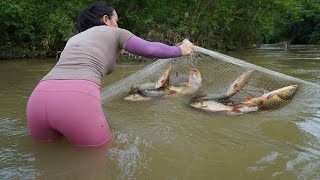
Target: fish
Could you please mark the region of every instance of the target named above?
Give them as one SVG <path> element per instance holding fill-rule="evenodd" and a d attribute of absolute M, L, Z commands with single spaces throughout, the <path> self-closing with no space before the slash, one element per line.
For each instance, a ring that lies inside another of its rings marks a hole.
<path fill-rule="evenodd" d="M 155 98 L 156 97 L 161 97 L 168 94 L 167 87 L 168 83 L 169 85 L 169 80 L 170 74 L 172 70 L 172 65 L 170 64 L 168 68 L 166 70 L 156 82 L 150 83 L 140 84 L 136 86 L 134 86 L 134 88 L 136 92 L 134 95 L 134 97 L 138 97 L 140 98 L 135 98 L 138 99 L 145 100 L 143 97 Z M 128 98 L 131 99 L 133 98 Z M 143 96 L 141 97 L 139 96 Z"/>
<path fill-rule="evenodd" d="M 201 72 L 197 69 L 196 68 L 192 68 L 189 73 L 189 77 L 188 86 L 196 86 L 200 87 L 202 82 L 202 76 Z"/>
<path fill-rule="evenodd" d="M 181 86 L 168 85 L 168 89 L 171 94 L 177 94 L 188 95 L 193 94 L 198 91 L 202 84 L 202 76 L 201 72 L 197 69 L 196 68 L 192 68 L 189 72 L 189 75 L 188 82 L 183 82 Z"/>
<path fill-rule="evenodd" d="M 138 85 L 135 87 L 138 93 L 143 96 L 152 97 L 160 97 L 169 94 L 169 92 L 167 90 L 167 86 L 169 82 L 168 80 L 163 86 L 159 88 L 155 88 L 155 84 L 157 83 L 147 83 Z"/>
<path fill-rule="evenodd" d="M 225 105 L 221 103 L 211 100 L 205 100 L 201 101 L 197 101 L 190 103 L 190 106 L 199 109 L 204 110 L 210 112 L 229 112 L 233 111 L 234 108 L 231 106 Z"/>
<path fill-rule="evenodd" d="M 238 77 L 230 86 L 225 94 L 215 94 L 201 93 L 197 95 L 194 97 L 194 101 L 211 100 L 215 101 L 220 103 L 227 104 L 231 102 L 230 99 L 232 97 L 242 89 L 249 81 L 251 77 L 256 70 L 250 69 Z"/>
<path fill-rule="evenodd" d="M 132 88 L 137 90 L 138 91 L 142 91 L 146 89 L 155 89 L 155 84 L 157 83 L 146 83 L 142 84 L 139 84 L 135 86 L 133 84 Z M 132 92 L 132 89 L 131 90 Z"/>
<path fill-rule="evenodd" d="M 216 94 L 209 94 L 207 93 L 201 92 L 199 93 L 193 97 L 192 101 L 196 101 L 211 100 L 221 103 L 226 104 L 230 103 L 230 97 L 224 96 L 226 95 Z"/>
<path fill-rule="evenodd" d="M 164 72 L 157 82 L 153 83 L 149 83 L 141 84 L 134 86 L 132 86 L 130 92 L 129 91 L 129 96 L 125 97 L 125 100 L 132 101 L 143 101 L 150 100 L 150 98 L 156 98 L 165 96 L 173 94 L 181 94 L 185 95 L 194 93 L 200 88 L 202 80 L 202 76 L 199 70 L 192 68 L 189 73 L 189 80 L 187 84 L 185 81 L 184 85 L 180 86 L 176 86 L 170 85 L 169 80 L 170 74 L 172 70 L 172 66 L 171 63 L 165 72 Z"/>
<path fill-rule="evenodd" d="M 226 104 L 228 105 L 212 100 L 205 100 L 201 101 L 195 101 L 191 103 L 190 104 L 191 107 L 209 112 L 215 113 L 220 112 L 225 113 L 231 115 L 238 115 L 247 113 L 252 112 L 256 112 L 260 109 L 256 106 L 247 106 L 243 105 L 239 106 L 233 106 L 232 103 Z"/>
<path fill-rule="evenodd" d="M 137 86 L 132 85 L 131 89 L 128 96 L 125 97 L 124 100 L 129 101 L 148 101 L 155 97 L 160 97 L 165 95 L 168 94 L 165 90 L 167 86 L 164 85 L 166 85 L 170 82 L 169 81 L 170 74 L 172 70 L 172 65 L 170 64 L 169 66 L 159 79 L 155 82 L 141 84 L 135 85 Z"/>
<path fill-rule="evenodd" d="M 128 93 L 130 94 L 124 98 L 124 100 L 129 101 L 148 101 L 154 98 L 161 97 L 168 94 L 168 92 L 164 90 L 158 89 L 142 89 L 140 88 L 144 86 L 139 86 L 139 88 L 135 87 L 134 87 L 135 89 Z"/>
<path fill-rule="evenodd" d="M 124 100 L 129 101 L 148 101 L 153 99 L 150 97 L 143 96 L 137 93 L 132 93 L 134 94 L 131 94 L 125 97 Z"/>
<path fill-rule="evenodd" d="M 299 87 L 298 85 L 290 85 L 285 87 L 277 89 L 268 93 L 266 93 L 262 95 L 259 97 L 254 98 L 248 97 L 245 101 L 240 104 L 242 104 L 250 106 L 255 106 L 259 107 L 259 110 L 272 110 L 280 108 L 288 104 L 293 98 L 297 91 L 298 91 Z"/>
<path fill-rule="evenodd" d="M 152 98 L 140 95 L 138 92 L 137 87 L 133 86 L 132 85 L 128 96 L 125 97 L 124 100 L 129 101 L 148 101 L 152 99 Z M 141 87 L 144 86 L 144 85 L 141 85 Z M 145 85 L 147 86 L 148 86 L 150 85 Z"/>
<path fill-rule="evenodd" d="M 230 98 L 240 91 L 249 81 L 256 70 L 252 69 L 251 69 L 247 71 L 238 77 L 230 86 L 227 91 L 225 95 L 228 98 Z"/>
<path fill-rule="evenodd" d="M 170 64 L 168 68 L 166 70 L 156 82 L 154 88 L 155 89 L 157 89 L 161 87 L 169 81 L 169 78 L 172 71 L 172 65 Z"/>
<path fill-rule="evenodd" d="M 146 89 L 142 90 L 138 90 L 138 93 L 142 95 L 142 96 L 153 97 L 153 98 L 160 97 L 167 95 L 171 94 L 170 93 L 167 89 Z"/>

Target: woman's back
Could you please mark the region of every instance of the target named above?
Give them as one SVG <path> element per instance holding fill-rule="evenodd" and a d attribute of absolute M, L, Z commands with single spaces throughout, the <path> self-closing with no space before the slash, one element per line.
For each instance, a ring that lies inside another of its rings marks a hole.
<path fill-rule="evenodd" d="M 130 32 L 120 28 L 116 28 L 103 25 L 93 27 L 74 36 L 70 38 L 61 54 L 60 58 L 58 62 L 55 66 L 42 80 L 55 79 L 78 79 L 89 80 L 99 84 L 101 83 L 101 78 L 105 75 L 111 73 L 114 69 L 116 62 L 117 55 L 120 49 L 124 48 L 125 42 L 134 35 Z"/>

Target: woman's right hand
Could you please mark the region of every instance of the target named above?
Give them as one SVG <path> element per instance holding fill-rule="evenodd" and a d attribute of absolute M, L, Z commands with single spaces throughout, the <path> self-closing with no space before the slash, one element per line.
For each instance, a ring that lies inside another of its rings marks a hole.
<path fill-rule="evenodd" d="M 188 56 L 192 55 L 193 49 L 192 50 L 193 45 L 189 40 L 185 39 L 185 41 L 184 39 L 181 45 L 179 45 L 179 46 L 182 52 L 182 56 Z"/>

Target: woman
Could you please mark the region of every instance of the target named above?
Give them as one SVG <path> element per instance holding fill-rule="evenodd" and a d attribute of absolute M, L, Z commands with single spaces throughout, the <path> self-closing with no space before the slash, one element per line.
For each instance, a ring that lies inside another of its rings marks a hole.
<path fill-rule="evenodd" d="M 78 27 L 79 33 L 69 39 L 57 63 L 53 68 L 40 82 L 34 90 L 28 101 L 27 108 L 27 118 L 29 131 L 33 140 L 40 141 L 53 141 L 60 137 L 64 136 L 74 145 L 81 147 L 99 146 L 107 142 L 111 137 L 111 133 L 104 115 L 101 102 L 100 91 L 101 79 L 106 75 L 111 73 L 114 69 L 117 55 L 120 49 L 124 49 L 130 53 L 146 57 L 161 58 L 168 58 L 191 55 L 192 51 L 192 43 L 188 42 L 184 42 L 179 46 L 169 46 L 161 43 L 145 41 L 124 29 L 118 28 L 118 17 L 116 12 L 112 6 L 104 2 L 96 2 L 87 9 L 82 10 L 78 18 Z"/>

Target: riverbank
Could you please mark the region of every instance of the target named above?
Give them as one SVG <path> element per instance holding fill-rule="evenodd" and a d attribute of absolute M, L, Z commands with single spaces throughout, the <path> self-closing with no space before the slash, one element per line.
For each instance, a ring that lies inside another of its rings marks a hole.
<path fill-rule="evenodd" d="M 47 54 L 42 51 L 31 51 L 27 49 L 15 49 L 17 50 L 4 51 L 0 51 L 0 60 L 16 60 L 35 59 L 39 59 L 56 58 L 56 55 L 57 51 Z M 146 58 L 139 56 L 132 55 L 121 53 L 120 53 L 117 59 L 118 62 L 143 62 L 147 62 L 155 60 L 156 59 L 150 58 Z"/>

